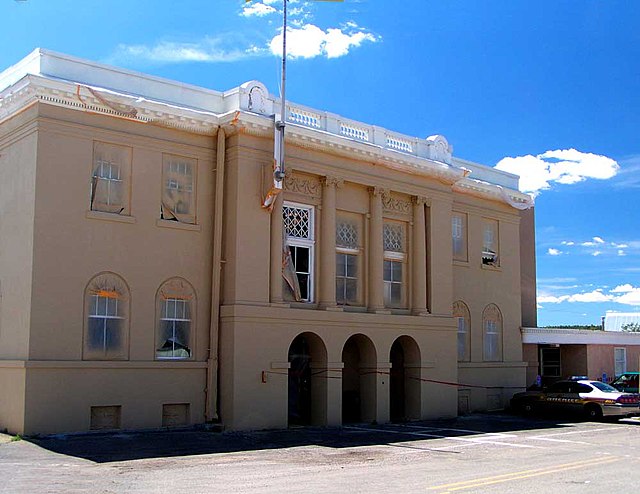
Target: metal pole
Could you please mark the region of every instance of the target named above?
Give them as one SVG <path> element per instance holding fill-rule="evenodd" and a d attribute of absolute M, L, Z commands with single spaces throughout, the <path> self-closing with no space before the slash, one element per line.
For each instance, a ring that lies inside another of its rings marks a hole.
<path fill-rule="evenodd" d="M 283 40 L 282 69 L 281 92 L 281 110 L 280 121 L 276 123 L 280 134 L 279 145 L 279 168 L 274 171 L 274 178 L 277 182 L 281 182 L 284 178 L 285 174 L 285 150 L 284 145 L 286 114 L 286 44 L 287 22 L 287 4 L 288 0 L 283 0 Z"/>

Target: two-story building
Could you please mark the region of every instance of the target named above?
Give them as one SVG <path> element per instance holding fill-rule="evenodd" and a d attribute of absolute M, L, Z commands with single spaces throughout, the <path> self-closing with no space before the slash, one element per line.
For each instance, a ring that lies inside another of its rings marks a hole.
<path fill-rule="evenodd" d="M 256 80 L 222 93 L 38 49 L 0 76 L 0 429 L 26 434 L 107 429 L 155 428 L 219 421 L 228 429 L 276 428 L 296 424 L 339 425 L 345 423 L 449 417 L 465 411 L 501 408 L 526 383 L 520 326 L 535 326 L 535 272 L 533 216 L 529 197 L 518 191 L 518 177 L 455 157 L 445 137 L 416 138 L 288 102 L 286 106 L 286 173 L 281 192 L 264 204 L 273 184 L 275 122 L 281 119 L 279 100 Z"/>

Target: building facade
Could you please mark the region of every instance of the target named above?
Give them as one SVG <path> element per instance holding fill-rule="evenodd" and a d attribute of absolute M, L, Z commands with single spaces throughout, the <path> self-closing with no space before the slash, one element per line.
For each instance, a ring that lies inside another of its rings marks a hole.
<path fill-rule="evenodd" d="M 633 332 L 543 328 L 523 328 L 523 351 L 524 359 L 527 363 L 527 384 L 534 384 L 539 375 L 544 386 L 561 379 L 576 376 L 586 376 L 591 379 L 609 382 L 626 372 L 638 372 L 640 355 L 640 334 Z"/>
<path fill-rule="evenodd" d="M 527 380 L 520 329 L 524 318 L 535 318 L 535 260 L 533 256 L 533 214 L 528 197 L 518 192 L 516 176 L 456 158 L 444 136 L 417 139 L 292 103 L 286 105 L 286 173 L 280 193 L 267 205 L 264 198 L 273 190 L 274 124 L 279 103 L 257 80 L 222 93 L 39 50 L 0 74 L 0 395 L 0 429 L 29 434 L 108 429 L 158 428 L 218 421 L 231 430 L 448 417 L 467 411 L 501 408 Z"/>

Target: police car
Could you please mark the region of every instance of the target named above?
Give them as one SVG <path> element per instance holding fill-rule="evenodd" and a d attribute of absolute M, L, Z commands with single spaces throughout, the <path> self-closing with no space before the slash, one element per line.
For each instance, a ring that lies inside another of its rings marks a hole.
<path fill-rule="evenodd" d="M 538 391 L 534 390 L 515 394 L 511 401 L 511 406 L 514 410 L 526 413 L 536 411 L 551 411 L 581 414 L 590 419 L 598 419 L 604 417 L 615 416 L 622 417 L 640 413 L 640 395 L 622 392 L 605 383 L 586 379 L 558 381 L 545 389 Z"/>

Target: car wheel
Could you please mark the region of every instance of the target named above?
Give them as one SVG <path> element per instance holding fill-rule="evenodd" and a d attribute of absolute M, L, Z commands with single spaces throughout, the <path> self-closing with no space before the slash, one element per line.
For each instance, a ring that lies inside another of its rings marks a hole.
<path fill-rule="evenodd" d="M 594 404 L 590 404 L 585 407 L 585 414 L 588 420 L 598 420 L 602 418 L 603 414 L 602 410 L 599 405 Z"/>

